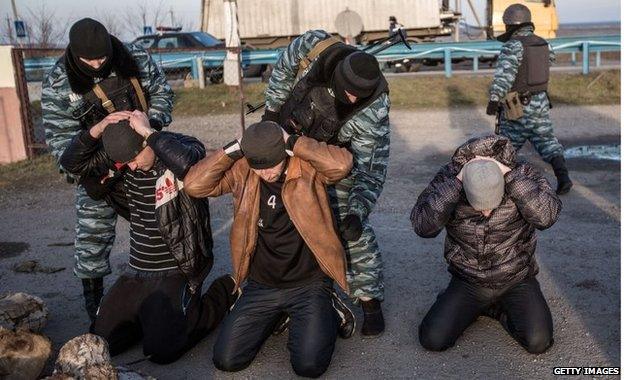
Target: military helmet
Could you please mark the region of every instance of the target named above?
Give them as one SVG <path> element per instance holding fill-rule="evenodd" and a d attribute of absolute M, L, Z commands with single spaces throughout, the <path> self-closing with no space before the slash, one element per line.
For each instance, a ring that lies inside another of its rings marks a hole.
<path fill-rule="evenodd" d="M 518 25 L 531 22 L 531 14 L 529 9 L 525 5 L 519 4 L 513 4 L 507 8 L 504 12 L 503 17 L 503 21 L 505 25 Z"/>

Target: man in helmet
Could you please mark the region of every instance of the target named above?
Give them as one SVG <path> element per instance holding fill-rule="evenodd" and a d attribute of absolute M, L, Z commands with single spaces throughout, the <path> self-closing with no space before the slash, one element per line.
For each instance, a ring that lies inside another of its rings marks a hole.
<path fill-rule="evenodd" d="M 389 19 L 389 36 L 392 36 L 398 31 L 405 26 L 398 22 L 396 17 L 394 16 L 390 16 Z"/>
<path fill-rule="evenodd" d="M 327 143 L 347 147 L 353 156 L 353 168 L 349 176 L 328 189 L 333 210 L 336 217 L 348 260 L 347 278 L 353 300 L 361 303 L 364 313 L 364 321 L 361 331 L 364 336 L 379 336 L 385 328 L 381 307 L 384 295 L 381 254 L 369 218 L 385 183 L 389 154 L 390 136 L 388 84 L 379 69 L 379 65 L 375 57 L 337 40 L 323 30 L 312 30 L 293 40 L 279 57 L 272 74 L 266 92 L 266 110 L 262 120 L 277 121 L 288 133 L 305 135 Z"/>
<path fill-rule="evenodd" d="M 514 93 L 518 93 L 517 102 L 519 102 L 520 115 L 512 115 L 506 108 L 500 116 L 500 134 L 510 139 L 516 149 L 520 149 L 528 138 L 544 161 L 551 164 L 558 183 L 557 194 L 564 194 L 570 191 L 572 185 L 563 155 L 563 148 L 555 136 L 549 113 L 551 105 L 547 92 L 550 62 L 554 62 L 554 55 L 547 41 L 535 35 L 530 10 L 522 4 L 515 4 L 508 7 L 502 15 L 507 31 L 496 39 L 504 43 L 497 61 L 495 75 L 489 90 L 490 99 L 487 108 L 487 115 L 495 115 L 498 111 L 502 101 L 512 101 Z"/>

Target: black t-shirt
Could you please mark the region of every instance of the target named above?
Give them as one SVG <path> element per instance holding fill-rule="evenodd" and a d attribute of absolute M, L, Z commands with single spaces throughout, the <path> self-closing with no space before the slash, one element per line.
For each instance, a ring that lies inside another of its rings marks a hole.
<path fill-rule="evenodd" d="M 313 254 L 297 230 L 287 212 L 282 200 L 281 193 L 284 182 L 284 174 L 278 181 L 271 183 L 260 180 L 260 215 L 258 223 L 259 231 L 256 247 L 250 267 L 250 278 L 255 281 L 271 287 L 286 288 L 301 286 L 325 276 Z"/>

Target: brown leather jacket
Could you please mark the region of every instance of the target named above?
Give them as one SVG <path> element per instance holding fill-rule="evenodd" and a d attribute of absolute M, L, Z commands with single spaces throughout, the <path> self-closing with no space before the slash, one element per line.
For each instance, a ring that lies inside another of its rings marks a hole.
<path fill-rule="evenodd" d="M 345 149 L 323 143 L 301 135 L 297 140 L 293 150 L 294 156 L 289 160 L 285 182 L 282 191 L 282 198 L 287 211 L 298 231 L 314 255 L 321 269 L 343 289 L 347 291 L 345 252 L 336 232 L 336 226 L 326 191 L 326 185 L 335 183 L 347 176 L 352 167 L 352 155 Z M 248 275 L 250 262 L 256 246 L 258 230 L 260 188 L 259 183 L 260 177 L 251 170 L 246 159 L 234 161 L 221 150 L 209 155 L 192 167 L 184 179 L 184 190 L 193 197 L 215 197 L 232 192 L 234 203 L 234 219 L 230 236 L 232 263 L 236 282 L 239 287 Z"/>

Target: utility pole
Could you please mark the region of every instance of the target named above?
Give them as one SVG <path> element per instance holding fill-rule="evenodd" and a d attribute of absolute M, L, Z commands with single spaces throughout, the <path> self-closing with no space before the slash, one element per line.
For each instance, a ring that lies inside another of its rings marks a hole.
<path fill-rule="evenodd" d="M 455 42 L 459 42 L 460 30 L 460 20 L 461 19 L 457 18 L 455 24 L 454 36 L 454 40 Z M 455 0 L 455 2 L 454 13 L 456 17 L 460 17 L 458 16 L 461 12 L 460 5 L 460 0 Z"/>
<path fill-rule="evenodd" d="M 15 0 L 11 0 L 12 7 L 14 18 L 15 20 L 19 20 L 18 13 L 17 15 L 17 10 L 15 2 Z"/>
<path fill-rule="evenodd" d="M 20 20 L 18 15 L 15 0 L 11 0 L 12 9 L 14 18 L 14 21 Z M 16 35 L 15 38 L 15 42 L 17 42 L 17 46 L 21 46 L 21 38 L 20 38 L 17 36 L 18 32 L 19 31 L 15 30 Z M 11 33 L 11 42 L 13 42 L 13 37 Z M 11 28 L 8 30 L 11 31 Z M 16 27 L 17 29 L 17 24 Z"/>
<path fill-rule="evenodd" d="M 241 63 L 241 45 L 239 31 L 239 26 L 237 14 L 237 5 L 236 0 L 223 0 L 224 10 L 224 33 L 226 49 L 226 56 L 223 67 L 223 73 L 224 83 L 229 86 L 238 86 L 241 110 L 241 127 L 244 132 L 245 126 L 244 116 L 245 112 Z"/>

